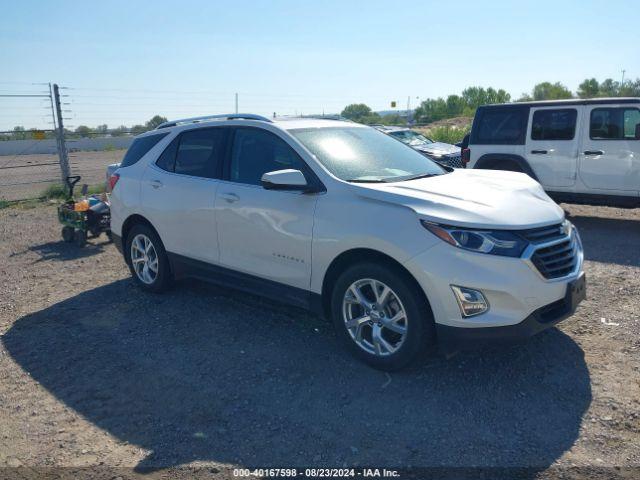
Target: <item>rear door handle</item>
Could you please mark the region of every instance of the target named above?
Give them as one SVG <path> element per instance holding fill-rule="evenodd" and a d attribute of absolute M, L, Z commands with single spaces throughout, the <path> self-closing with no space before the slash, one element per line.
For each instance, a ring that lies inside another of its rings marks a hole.
<path fill-rule="evenodd" d="M 585 156 L 586 155 L 591 156 L 595 156 L 604 155 L 604 151 L 598 150 L 588 150 L 583 152 Z"/>
<path fill-rule="evenodd" d="M 155 189 L 157 189 L 163 186 L 163 184 L 161 181 L 157 180 L 152 180 L 151 182 L 151 186 Z"/>
<path fill-rule="evenodd" d="M 534 154 L 546 154 L 549 152 L 546 150 L 532 150 L 531 153 Z"/>
<path fill-rule="evenodd" d="M 220 197 L 227 201 L 228 203 L 232 203 L 236 202 L 240 199 L 239 196 L 234 193 L 222 193 L 221 192 Z"/>

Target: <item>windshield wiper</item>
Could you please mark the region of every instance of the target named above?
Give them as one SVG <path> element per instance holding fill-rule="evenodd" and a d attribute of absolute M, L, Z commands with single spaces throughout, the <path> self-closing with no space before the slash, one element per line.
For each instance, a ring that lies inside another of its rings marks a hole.
<path fill-rule="evenodd" d="M 348 179 L 345 181 L 352 183 L 389 183 L 385 180 L 381 179 Z"/>
<path fill-rule="evenodd" d="M 419 179 L 432 177 L 441 175 L 442 174 L 437 174 L 429 173 L 427 174 L 422 174 L 408 177 L 399 179 L 398 181 L 406 181 Z"/>

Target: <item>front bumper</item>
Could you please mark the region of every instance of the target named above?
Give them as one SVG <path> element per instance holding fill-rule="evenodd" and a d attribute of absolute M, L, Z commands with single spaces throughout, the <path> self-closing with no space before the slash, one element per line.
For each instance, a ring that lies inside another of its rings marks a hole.
<path fill-rule="evenodd" d="M 509 326 L 519 323 L 538 309 L 551 304 L 565 297 L 567 285 L 582 275 L 582 256 L 575 273 L 568 277 L 548 280 L 543 278 L 535 267 L 525 259 L 490 255 L 468 251 L 454 247 L 444 242 L 440 242 L 403 264 L 419 283 L 428 298 L 436 324 L 472 329 Z M 481 290 L 490 307 L 486 313 L 466 318 L 462 317 L 459 306 L 451 289 L 451 285 Z"/>
<path fill-rule="evenodd" d="M 436 324 L 436 332 L 441 349 L 448 351 L 473 348 L 490 344 L 514 343 L 523 340 L 557 324 L 563 320 L 573 315 L 579 303 L 586 298 L 586 279 L 584 273 L 567 285 L 565 296 L 561 299 L 536 310 L 519 323 L 512 325 L 496 327 L 470 328 L 454 327 L 440 324 Z"/>

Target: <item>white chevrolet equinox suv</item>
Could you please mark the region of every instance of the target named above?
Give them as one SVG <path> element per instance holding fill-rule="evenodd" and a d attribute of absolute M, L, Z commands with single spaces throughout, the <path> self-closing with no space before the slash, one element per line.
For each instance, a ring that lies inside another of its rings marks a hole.
<path fill-rule="evenodd" d="M 378 369 L 399 369 L 438 342 L 448 350 L 490 341 L 524 339 L 571 315 L 585 295 L 582 245 L 577 231 L 537 182 L 523 173 L 481 170 L 453 170 L 436 164 L 408 146 L 372 128 L 346 121 L 304 118 L 270 119 L 250 114 L 237 114 L 172 121 L 136 138 L 111 180 L 111 230 L 136 283 L 146 291 L 161 292 L 176 278 L 196 277 L 307 308 L 333 320 L 338 335 L 355 355 Z"/>

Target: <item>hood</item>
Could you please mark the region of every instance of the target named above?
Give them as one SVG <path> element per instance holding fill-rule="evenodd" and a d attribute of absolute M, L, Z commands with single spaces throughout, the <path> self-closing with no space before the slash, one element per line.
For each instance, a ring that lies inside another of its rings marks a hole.
<path fill-rule="evenodd" d="M 534 228 L 561 222 L 564 218 L 564 212 L 544 191 L 539 183 L 522 173 L 492 170 L 474 170 L 458 169 L 450 173 L 428 178 L 393 183 L 351 184 L 361 196 L 383 202 L 398 204 L 413 209 L 420 218 L 448 225 L 477 228 L 520 229 Z"/>
<path fill-rule="evenodd" d="M 415 149 L 428 154 L 439 155 L 461 154 L 461 149 L 457 146 L 445 143 L 437 142 L 412 146 Z"/>

